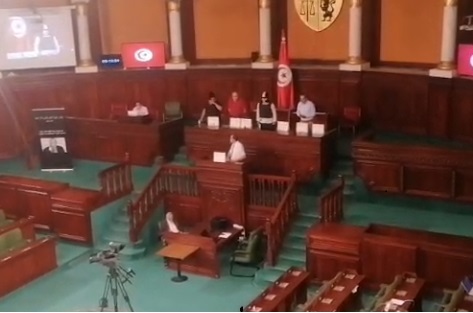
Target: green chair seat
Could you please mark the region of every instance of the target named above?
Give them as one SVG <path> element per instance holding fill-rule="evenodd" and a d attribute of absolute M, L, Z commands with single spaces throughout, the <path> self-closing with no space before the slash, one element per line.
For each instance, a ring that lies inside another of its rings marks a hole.
<path fill-rule="evenodd" d="M 261 246 L 262 240 L 262 228 L 259 228 L 251 232 L 247 240 L 241 243 L 238 247 L 233 253 L 230 262 L 230 275 L 238 277 L 254 277 L 254 274 L 249 276 L 245 275 L 240 275 L 234 274 L 233 269 L 235 264 L 246 266 L 254 267 L 258 270 L 261 262 L 263 258 Z"/>
<path fill-rule="evenodd" d="M 27 245 L 28 241 L 23 237 L 21 230 L 22 229 L 16 228 L 4 234 L 6 241 L 7 246 L 10 251 L 18 249 L 23 247 Z"/>

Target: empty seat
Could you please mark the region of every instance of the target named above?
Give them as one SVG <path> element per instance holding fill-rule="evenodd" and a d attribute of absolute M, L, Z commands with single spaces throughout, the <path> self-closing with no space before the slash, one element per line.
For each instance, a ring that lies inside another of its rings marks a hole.
<path fill-rule="evenodd" d="M 20 229 L 18 228 L 14 228 L 16 229 L 11 230 L 4 234 L 3 235 L 5 238 L 7 246 L 10 251 L 13 250 L 20 248 L 26 245 L 29 242 L 25 239 L 24 239 L 23 235 Z"/>

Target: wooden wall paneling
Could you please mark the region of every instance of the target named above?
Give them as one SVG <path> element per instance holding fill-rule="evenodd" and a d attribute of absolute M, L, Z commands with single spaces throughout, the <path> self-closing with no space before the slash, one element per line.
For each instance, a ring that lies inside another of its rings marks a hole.
<path fill-rule="evenodd" d="M 204 217 L 202 212 L 201 199 L 200 197 L 191 197 L 168 193 L 165 198 L 165 208 L 166 212 L 172 212 L 176 221 L 180 227 L 190 227 L 194 226 L 202 221 Z"/>
<path fill-rule="evenodd" d="M 279 53 L 281 40 L 281 36 L 283 31 L 287 34 L 288 28 L 288 6 L 287 1 L 272 1 L 271 4 L 272 26 L 271 30 L 272 50 L 273 57 L 277 59 L 279 58 Z"/>
<path fill-rule="evenodd" d="M 277 79 L 277 71 L 273 70 L 252 70 L 250 74 L 251 79 L 249 83 L 250 83 L 249 93 L 249 100 L 256 103 L 261 99 L 262 92 L 267 91 L 269 94 L 271 100 L 276 104 L 277 100 L 277 92 L 276 94 L 277 89 L 276 85 Z"/>
<path fill-rule="evenodd" d="M 393 163 L 379 161 L 363 162 L 358 162 L 358 160 L 355 164 L 355 168 L 356 174 L 362 178 L 369 186 L 370 189 L 374 191 L 393 192 L 395 193 L 402 192 L 401 188 L 402 172 L 401 166 L 397 164 Z"/>
<path fill-rule="evenodd" d="M 102 54 L 102 34 L 100 24 L 100 13 L 99 0 L 93 0 L 88 2 L 88 14 L 89 30 L 91 47 L 92 57 L 93 61 L 98 65 L 100 61 L 100 57 Z"/>
<path fill-rule="evenodd" d="M 473 89 L 471 86 L 471 81 L 467 79 L 454 79 L 453 97 L 451 105 L 451 116 L 450 129 L 452 138 L 459 140 L 472 141 L 473 137 L 473 107 L 472 103 L 473 95 Z"/>
<path fill-rule="evenodd" d="M 191 116 L 190 112 L 192 111 L 191 105 L 193 104 L 191 100 L 193 99 L 192 95 L 188 95 L 188 86 L 187 73 L 183 71 L 169 71 L 165 73 L 163 80 L 164 88 L 164 102 L 171 101 L 178 101 L 181 103 L 181 107 L 186 117 Z"/>
<path fill-rule="evenodd" d="M 445 198 L 450 198 L 452 193 L 452 170 L 448 168 L 409 165 L 404 167 L 404 183 L 405 193 L 409 195 L 418 195 Z"/>
<path fill-rule="evenodd" d="M 339 71 L 327 70 L 302 70 L 298 70 L 298 80 L 297 89 L 301 93 L 305 94 L 316 104 L 318 111 L 326 112 L 334 116 L 338 116 L 339 106 L 339 81 L 340 75 Z"/>
<path fill-rule="evenodd" d="M 385 241 L 386 237 L 379 238 L 366 236 L 361 243 L 362 254 L 361 252 L 362 272 L 370 282 L 381 283 L 388 283 L 392 282 L 395 276 L 404 272 L 410 272 L 415 273 L 417 266 L 416 260 L 417 254 L 417 247 L 414 245 L 391 241 Z"/>
<path fill-rule="evenodd" d="M 473 202 L 473 171 L 471 170 L 460 169 L 456 169 L 453 174 L 455 179 L 455 192 L 454 197 L 461 201 Z"/>
<path fill-rule="evenodd" d="M 450 135 L 450 118 L 451 110 L 450 106 L 452 97 L 453 85 L 452 79 L 430 78 L 429 81 L 428 102 L 427 125 L 427 132 L 430 136 L 448 138 Z"/>
<path fill-rule="evenodd" d="M 7 80 L 0 80 L 0 134 L 2 134 L 0 137 L 0 159 L 7 159 L 16 156 L 20 151 L 18 143 L 22 141 L 19 136 L 22 130 L 20 125 L 23 125 L 19 122 L 17 111 L 18 113 L 20 107 L 17 101 L 11 98 L 12 93 L 7 83 Z"/>
<path fill-rule="evenodd" d="M 375 66 L 379 65 L 380 61 L 381 30 L 381 10 L 382 0 L 363 0 L 362 3 L 362 12 L 363 16 L 362 23 L 362 57 L 367 61 L 371 63 L 371 66 Z"/>
<path fill-rule="evenodd" d="M 345 107 L 356 106 L 361 107 L 361 72 L 340 72 L 339 89 L 339 106 L 337 111 L 337 115 L 340 116 L 343 114 L 343 108 Z"/>
<path fill-rule="evenodd" d="M 364 112 L 368 115 L 364 117 L 370 120 L 375 128 L 386 131 L 400 131 L 413 134 L 426 134 L 428 95 L 428 77 L 421 75 L 415 75 L 374 72 L 367 72 L 363 74 L 362 92 Z"/>
<path fill-rule="evenodd" d="M 454 289 L 458 287 L 458 283 L 469 273 L 473 272 L 473 257 L 470 253 L 459 251 L 453 251 L 453 249 L 442 247 L 424 246 L 418 255 L 418 270 L 417 272 L 420 277 L 428 277 L 432 287 L 441 288 L 450 288 Z"/>
<path fill-rule="evenodd" d="M 98 85 L 99 85 L 98 91 L 99 107 L 97 109 L 99 118 L 109 118 L 111 105 L 114 103 L 126 103 L 130 109 L 131 109 L 135 100 L 134 95 L 133 86 L 129 84 L 129 80 L 127 77 L 127 72 L 117 72 L 112 75 L 110 73 L 104 72 L 99 75 Z"/>
<path fill-rule="evenodd" d="M 180 1 L 181 10 L 181 14 L 182 32 L 183 36 L 182 40 L 184 57 L 191 63 L 195 63 L 196 59 L 196 45 L 194 21 L 194 6 L 193 1 Z"/>
<path fill-rule="evenodd" d="M 74 80 L 75 88 L 73 96 L 75 97 L 76 105 L 75 107 L 70 109 L 68 113 L 70 116 L 88 118 L 109 118 L 109 112 L 101 111 L 102 105 L 100 98 L 99 98 L 101 86 L 99 85 L 100 79 L 98 74 L 94 75 L 77 75 Z"/>
<path fill-rule="evenodd" d="M 135 100 L 140 102 L 147 106 L 150 111 L 151 116 L 157 114 L 158 118 L 162 118 L 164 98 L 165 94 L 164 75 L 164 71 L 150 71 L 138 76 L 136 79 L 132 79 L 130 83 L 134 84 L 133 85 L 133 96 Z"/>

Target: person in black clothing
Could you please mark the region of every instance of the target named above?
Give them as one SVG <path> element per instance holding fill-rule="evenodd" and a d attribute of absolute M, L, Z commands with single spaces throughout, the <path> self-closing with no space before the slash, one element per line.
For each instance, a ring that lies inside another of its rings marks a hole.
<path fill-rule="evenodd" d="M 256 120 L 261 130 L 275 130 L 277 123 L 277 113 L 275 105 L 269 99 L 268 94 L 265 90 L 262 95 L 261 100 L 257 105 L 256 116 Z"/>
<path fill-rule="evenodd" d="M 202 110 L 201 116 L 198 122 L 200 124 L 205 121 L 207 117 L 220 117 L 222 109 L 222 107 L 217 101 L 214 93 L 210 91 L 209 96 L 209 98 L 207 106 Z"/>

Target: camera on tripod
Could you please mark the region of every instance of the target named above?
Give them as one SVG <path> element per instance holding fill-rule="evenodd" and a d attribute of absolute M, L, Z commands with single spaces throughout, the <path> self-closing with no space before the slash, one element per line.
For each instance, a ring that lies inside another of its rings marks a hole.
<path fill-rule="evenodd" d="M 118 260 L 118 256 L 119 252 L 123 250 L 125 248 L 125 244 L 116 243 L 110 242 L 109 245 L 109 249 L 104 250 L 90 256 L 89 258 L 89 262 L 90 264 L 95 263 L 99 263 L 105 266 L 112 267 L 112 266 L 116 266 L 116 264 Z"/>

